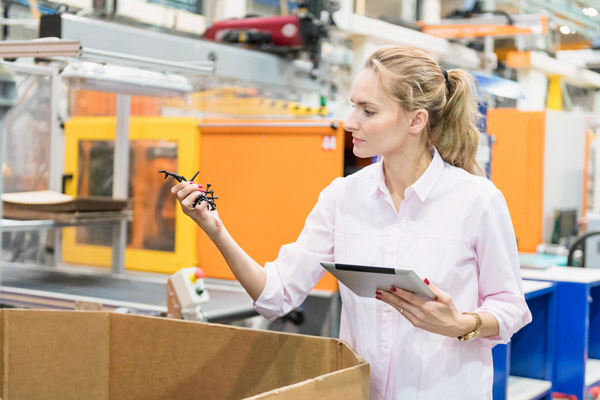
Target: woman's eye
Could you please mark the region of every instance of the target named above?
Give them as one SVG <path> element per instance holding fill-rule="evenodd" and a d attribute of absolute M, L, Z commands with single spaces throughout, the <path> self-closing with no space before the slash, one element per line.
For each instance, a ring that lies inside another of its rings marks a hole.
<path fill-rule="evenodd" d="M 371 111 L 365 110 L 363 110 L 365 114 L 369 117 L 374 115 L 376 113 Z"/>

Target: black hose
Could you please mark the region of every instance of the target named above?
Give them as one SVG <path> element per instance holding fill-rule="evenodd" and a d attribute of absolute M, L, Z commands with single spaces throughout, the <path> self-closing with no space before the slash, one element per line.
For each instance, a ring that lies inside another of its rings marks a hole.
<path fill-rule="evenodd" d="M 573 266 L 573 255 L 575 251 L 579 245 L 583 244 L 584 248 L 584 255 L 581 261 L 578 266 L 582 268 L 585 267 L 585 240 L 590 237 L 596 235 L 600 235 L 600 231 L 590 231 L 576 238 L 574 242 L 569 246 L 569 250 L 567 262 L 567 266 Z"/>

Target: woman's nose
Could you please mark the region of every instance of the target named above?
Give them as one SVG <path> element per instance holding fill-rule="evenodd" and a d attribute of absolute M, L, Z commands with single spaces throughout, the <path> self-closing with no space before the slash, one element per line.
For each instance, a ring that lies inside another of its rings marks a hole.
<path fill-rule="evenodd" d="M 343 129 L 347 131 L 353 131 L 357 130 L 357 125 L 356 121 L 353 117 L 353 112 L 351 112 L 347 117 L 343 123 Z"/>

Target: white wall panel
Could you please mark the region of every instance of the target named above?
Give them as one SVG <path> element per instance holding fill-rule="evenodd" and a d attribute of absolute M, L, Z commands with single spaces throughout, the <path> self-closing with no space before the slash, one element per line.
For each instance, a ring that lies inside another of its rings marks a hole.
<path fill-rule="evenodd" d="M 544 242 L 550 242 L 553 227 L 554 211 L 558 209 L 578 209 L 578 216 L 581 216 L 583 199 L 583 187 L 585 151 L 585 116 L 581 113 L 546 110 L 546 126 L 544 172 L 543 238 Z"/>

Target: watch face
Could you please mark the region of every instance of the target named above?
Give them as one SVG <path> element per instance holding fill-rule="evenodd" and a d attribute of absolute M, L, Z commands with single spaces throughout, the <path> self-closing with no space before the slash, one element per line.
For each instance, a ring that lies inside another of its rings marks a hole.
<path fill-rule="evenodd" d="M 474 313 L 464 313 L 462 314 L 470 315 L 474 317 L 476 321 L 476 325 L 473 331 L 470 332 L 464 335 L 457 338 L 460 341 L 465 341 L 463 342 L 469 341 L 479 336 L 480 335 L 481 327 L 482 323 L 481 318 L 478 314 Z"/>
<path fill-rule="evenodd" d="M 468 334 L 465 337 L 465 341 L 469 341 L 477 337 L 478 335 L 474 332 L 472 332 Z"/>

